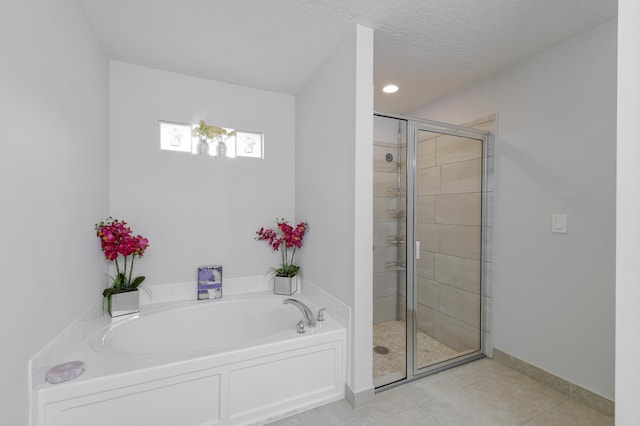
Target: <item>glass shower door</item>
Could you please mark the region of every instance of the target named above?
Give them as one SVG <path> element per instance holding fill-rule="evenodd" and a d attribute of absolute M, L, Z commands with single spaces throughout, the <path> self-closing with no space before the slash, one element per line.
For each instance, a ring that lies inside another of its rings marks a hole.
<path fill-rule="evenodd" d="M 494 125 L 492 116 L 477 121 L 475 129 L 424 120 L 377 114 L 374 120 L 373 196 L 373 382 L 376 389 L 384 389 L 482 356 L 483 344 L 482 332 L 488 324 L 483 324 L 482 294 L 490 269 L 483 270 L 482 265 L 491 263 L 483 229 L 489 229 L 489 220 L 483 209 L 490 211 L 489 171 L 493 168 L 490 164 L 489 131 Z"/>
<path fill-rule="evenodd" d="M 452 134 L 441 133 L 417 126 L 415 130 L 416 172 L 414 176 L 414 214 L 413 221 L 416 238 L 414 252 L 415 263 L 414 274 L 414 299 L 412 304 L 414 311 L 414 375 L 457 361 L 468 356 L 479 354 L 481 350 L 481 292 L 483 140 Z"/>
<path fill-rule="evenodd" d="M 374 124 L 373 168 L 374 172 L 373 199 L 373 234 L 374 238 L 373 259 L 373 380 L 375 388 L 407 379 L 407 367 L 406 284 L 406 141 L 406 120 L 375 116 Z"/>

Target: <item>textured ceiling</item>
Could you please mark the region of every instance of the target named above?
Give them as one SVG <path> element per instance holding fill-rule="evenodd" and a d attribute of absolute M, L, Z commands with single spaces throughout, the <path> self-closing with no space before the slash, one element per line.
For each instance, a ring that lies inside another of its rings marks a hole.
<path fill-rule="evenodd" d="M 459 87 L 550 46 L 573 35 L 616 17 L 617 0 L 108 0 L 78 0 L 102 44 L 112 59 L 215 80 L 295 95 L 356 23 L 374 29 L 374 62 L 375 110 L 393 113 L 406 113 Z M 381 94 L 382 85 L 392 81 L 400 85 L 400 91 L 393 96 Z"/>

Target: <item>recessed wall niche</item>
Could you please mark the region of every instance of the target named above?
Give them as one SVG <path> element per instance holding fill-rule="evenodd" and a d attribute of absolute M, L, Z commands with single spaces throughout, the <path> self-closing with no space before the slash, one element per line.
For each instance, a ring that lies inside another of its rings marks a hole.
<path fill-rule="evenodd" d="M 264 159 L 264 137 L 263 133 L 242 131 L 233 129 L 208 125 L 203 121 L 198 124 L 183 123 L 167 121 L 159 121 L 159 133 L 160 149 L 164 151 L 183 152 L 198 155 L 207 155 L 213 157 L 221 157 L 231 158 L 242 157 Z"/>

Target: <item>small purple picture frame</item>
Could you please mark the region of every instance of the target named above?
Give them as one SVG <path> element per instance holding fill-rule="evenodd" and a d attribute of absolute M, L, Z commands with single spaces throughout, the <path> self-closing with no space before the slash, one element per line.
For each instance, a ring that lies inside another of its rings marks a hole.
<path fill-rule="evenodd" d="M 222 265 L 216 265 L 214 266 L 206 266 L 198 268 L 198 282 L 197 284 L 198 300 L 216 299 L 222 297 Z"/>

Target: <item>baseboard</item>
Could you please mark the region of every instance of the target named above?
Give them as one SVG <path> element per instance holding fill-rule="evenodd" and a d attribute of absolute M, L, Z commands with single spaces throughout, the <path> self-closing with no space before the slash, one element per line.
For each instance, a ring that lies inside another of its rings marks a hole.
<path fill-rule="evenodd" d="M 613 417 L 615 413 L 615 402 L 603 397 L 564 379 L 517 358 L 494 347 L 493 350 L 493 359 L 531 378 L 544 384 L 576 401 L 608 416 Z"/>
<path fill-rule="evenodd" d="M 373 387 L 369 389 L 355 393 L 346 383 L 345 386 L 345 399 L 352 407 L 352 408 L 356 409 L 369 404 L 372 402 L 375 396 L 375 391 Z"/>

